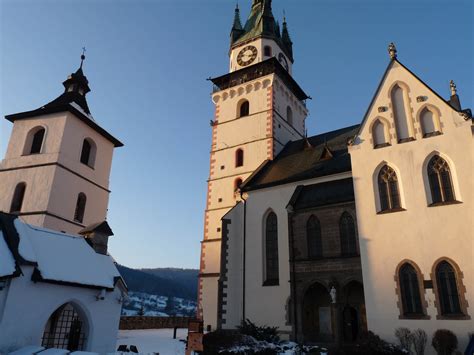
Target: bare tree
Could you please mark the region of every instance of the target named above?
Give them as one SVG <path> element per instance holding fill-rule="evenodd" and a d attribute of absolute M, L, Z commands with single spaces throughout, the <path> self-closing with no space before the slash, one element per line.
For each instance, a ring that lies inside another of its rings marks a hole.
<path fill-rule="evenodd" d="M 395 330 L 395 335 L 397 338 L 400 344 L 401 348 L 405 350 L 410 354 L 412 354 L 411 347 L 412 341 L 412 337 L 411 332 L 408 328 L 400 327 Z"/>
<path fill-rule="evenodd" d="M 425 347 L 426 349 L 427 339 L 428 341 L 427 335 L 425 331 L 421 329 L 417 329 L 412 333 L 411 338 L 416 355 L 424 355 Z"/>

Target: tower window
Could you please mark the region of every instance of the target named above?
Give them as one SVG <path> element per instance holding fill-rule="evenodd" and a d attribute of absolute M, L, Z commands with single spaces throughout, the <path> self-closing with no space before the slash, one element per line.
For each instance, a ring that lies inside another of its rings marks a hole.
<path fill-rule="evenodd" d="M 42 149 L 45 133 L 45 128 L 44 128 L 40 126 L 40 127 L 33 128 L 28 134 L 24 150 L 24 154 L 27 155 L 36 154 L 40 154 Z"/>
<path fill-rule="evenodd" d="M 278 236 L 277 217 L 274 212 L 270 212 L 267 216 L 265 222 L 265 285 L 277 285 L 279 280 L 278 249 Z"/>
<path fill-rule="evenodd" d="M 239 117 L 249 116 L 249 101 L 245 100 L 241 102 L 239 106 Z"/>
<path fill-rule="evenodd" d="M 85 210 L 87 199 L 86 195 L 83 193 L 79 193 L 77 200 L 75 212 L 74 216 L 74 220 L 80 223 L 82 223 L 84 218 Z"/>
<path fill-rule="evenodd" d="M 290 106 L 287 106 L 287 120 L 288 124 L 293 125 L 293 114 L 292 110 Z"/>
<path fill-rule="evenodd" d="M 344 212 L 341 217 L 339 226 L 340 230 L 341 254 L 344 255 L 357 255 L 357 245 L 355 225 L 353 217 L 348 213 Z"/>
<path fill-rule="evenodd" d="M 237 178 L 234 183 L 234 191 L 237 191 L 240 187 L 241 186 L 243 181 L 242 180 L 241 178 Z"/>
<path fill-rule="evenodd" d="M 455 196 L 449 167 L 447 163 L 444 159 L 437 155 L 435 155 L 430 161 L 428 165 L 428 177 L 431 191 L 432 203 L 439 203 L 446 202 L 455 201 Z"/>
<path fill-rule="evenodd" d="M 240 167 L 243 166 L 244 162 L 244 153 L 242 149 L 237 149 L 236 154 L 235 161 L 235 165 L 236 167 Z"/>
<path fill-rule="evenodd" d="M 16 185 L 14 192 L 10 210 L 10 213 L 16 213 L 21 212 L 25 192 L 26 188 L 26 183 L 22 182 Z"/>
<path fill-rule="evenodd" d="M 384 165 L 381 169 L 378 175 L 378 183 L 380 203 L 380 211 L 387 211 L 399 209 L 401 207 L 400 200 L 397 175 L 395 171 L 387 165 Z"/>
<path fill-rule="evenodd" d="M 264 56 L 271 57 L 272 55 L 272 48 L 269 46 L 265 46 L 264 49 Z"/>
<path fill-rule="evenodd" d="M 322 257 L 323 254 L 322 251 L 321 226 L 319 220 L 313 215 L 308 219 L 306 227 L 307 237 L 308 258 L 315 258 Z"/>
<path fill-rule="evenodd" d="M 403 314 L 406 316 L 423 315 L 418 277 L 418 275 L 414 267 L 410 263 L 406 263 L 400 268 L 399 275 L 399 280 L 402 303 L 403 310 Z"/>
<path fill-rule="evenodd" d="M 94 142 L 90 139 L 86 137 L 83 142 L 80 160 L 80 162 L 90 167 L 94 167 L 96 152 L 96 146 Z"/>

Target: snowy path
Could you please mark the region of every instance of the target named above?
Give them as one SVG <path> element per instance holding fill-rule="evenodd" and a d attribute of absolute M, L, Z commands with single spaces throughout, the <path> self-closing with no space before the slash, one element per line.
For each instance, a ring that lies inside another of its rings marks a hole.
<path fill-rule="evenodd" d="M 173 339 L 173 329 L 154 329 L 150 330 L 120 330 L 117 341 L 117 347 L 122 344 L 127 345 L 136 345 L 140 353 L 158 353 L 161 355 L 185 355 L 185 344 L 179 340 L 185 340 L 187 335 L 187 329 L 178 329 L 177 335 L 177 339 Z"/>

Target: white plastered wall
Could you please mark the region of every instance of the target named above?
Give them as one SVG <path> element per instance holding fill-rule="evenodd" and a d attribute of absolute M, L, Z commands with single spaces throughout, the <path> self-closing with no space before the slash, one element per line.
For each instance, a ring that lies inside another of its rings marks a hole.
<path fill-rule="evenodd" d="M 395 341 L 394 330 L 398 327 L 421 328 L 428 332 L 429 340 L 436 329 L 445 328 L 455 332 L 459 341 L 459 349 L 464 349 L 467 343 L 467 331 L 474 329 L 474 309 L 474 253 L 473 249 L 474 229 L 472 215 L 473 207 L 473 140 L 470 122 L 465 120 L 399 64 L 395 63 L 387 75 L 361 129 L 360 135 L 350 149 L 353 173 L 365 294 L 369 329 L 390 341 Z M 423 320 L 399 319 L 400 311 L 397 305 L 396 283 L 394 279 L 396 267 L 405 258 L 416 263 L 421 270 L 424 280 L 430 280 L 434 263 L 441 257 L 448 257 L 455 261 L 463 273 L 462 282 L 466 288 L 465 296 L 469 305 L 467 310 L 471 320 L 437 320 L 438 313 L 435 304 L 436 300 L 432 289 L 425 289 L 424 297 L 428 304 L 427 314 L 431 319 Z M 423 171 L 427 160 L 435 151 L 447 160 L 450 166 L 456 197 L 462 203 L 435 207 L 430 207 L 428 182 Z M 384 162 L 394 168 L 398 174 L 402 205 L 406 211 L 378 215 L 378 193 L 374 183 L 374 172 Z M 409 88 L 409 108 L 414 119 L 415 141 L 398 144 L 396 138 L 389 89 L 397 82 L 401 82 Z M 422 139 L 419 115 L 428 104 L 439 113 L 442 135 Z M 372 122 L 382 116 L 390 125 L 389 129 L 391 146 L 374 149 L 370 129 Z M 434 349 L 428 344 L 428 354 L 434 354 Z M 384 112 L 379 112 L 379 107 L 389 108 Z M 419 102 L 418 97 L 427 98 Z"/>

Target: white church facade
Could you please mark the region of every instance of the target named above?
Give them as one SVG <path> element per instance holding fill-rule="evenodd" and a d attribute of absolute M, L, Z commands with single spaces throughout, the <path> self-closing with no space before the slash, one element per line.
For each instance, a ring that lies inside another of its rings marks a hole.
<path fill-rule="evenodd" d="M 398 60 L 395 45 L 389 45 L 390 62 L 361 124 L 310 137 L 305 136 L 306 95 L 291 76 L 293 59 L 286 21 L 281 32 L 271 13 L 271 0 L 253 0 L 248 22 L 242 27 L 237 7 L 231 38 L 230 73 L 213 79 L 216 116 L 211 124 L 213 133 L 204 238 L 201 251 L 200 314 L 208 328 L 234 329 L 247 318 L 259 325 L 277 326 L 282 336 L 298 341 L 334 344 L 350 343 L 369 329 L 392 343 L 396 327 L 423 328 L 430 338 L 436 329 L 449 329 L 458 336 L 460 350 L 467 346 L 469 332 L 474 329 L 472 305 L 474 301 L 473 198 L 473 122 L 471 110 L 462 108 L 453 82 L 450 97 L 445 100 Z"/>
<path fill-rule="evenodd" d="M 42 349 L 57 348 L 69 351 L 90 351 L 101 353 L 114 352 L 120 318 L 122 302 L 127 292 L 126 286 L 107 250 L 108 238 L 114 234 L 106 221 L 109 192 L 109 178 L 114 148 L 124 145 L 96 123 L 90 112 L 85 95 L 91 90 L 82 69 L 83 55 L 80 68 L 64 82 L 64 93 L 51 102 L 35 110 L 5 116 L 13 125 L 6 155 L 0 166 L 0 353 L 7 353 L 26 346 L 33 346 L 38 352 Z"/>

